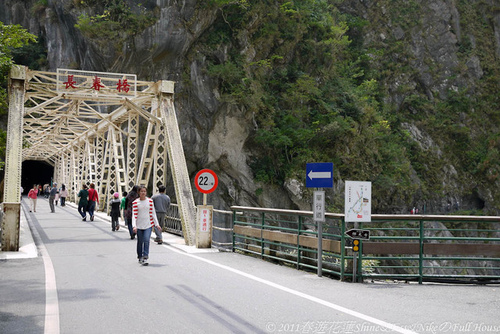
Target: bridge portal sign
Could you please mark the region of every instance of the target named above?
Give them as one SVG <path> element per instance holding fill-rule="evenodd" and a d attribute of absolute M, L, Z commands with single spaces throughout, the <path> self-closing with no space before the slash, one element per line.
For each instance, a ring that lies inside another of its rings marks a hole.
<path fill-rule="evenodd" d="M 333 188 L 333 163 L 307 163 L 306 168 L 306 188 Z"/>
<path fill-rule="evenodd" d="M 346 181 L 345 186 L 345 222 L 371 222 L 371 182 L 353 181 Z"/>
<path fill-rule="evenodd" d="M 100 97 L 113 98 L 122 98 L 126 97 L 131 98 L 136 97 L 137 93 L 137 80 L 136 75 L 130 74 L 111 73 L 105 72 L 96 72 L 67 69 L 57 69 L 57 91 L 59 94 L 74 95 L 92 98 Z"/>

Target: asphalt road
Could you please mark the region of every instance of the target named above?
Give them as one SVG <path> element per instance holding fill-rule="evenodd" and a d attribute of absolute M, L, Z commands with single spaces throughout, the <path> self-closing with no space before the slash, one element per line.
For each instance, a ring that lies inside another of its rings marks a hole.
<path fill-rule="evenodd" d="M 39 255 L 34 258 L 0 260 L 0 333 L 275 333 L 374 333 L 389 332 L 412 333 L 500 333 L 500 285 L 485 286 L 381 282 L 352 284 L 339 281 L 234 253 L 200 250 L 182 245 L 182 239 L 165 235 L 168 244 L 159 245 L 151 243 L 150 266 L 138 265 L 135 251 L 136 241 L 130 239 L 124 228 L 112 233 L 108 217 L 102 215 L 93 222 L 81 222 L 75 207 L 58 208 L 51 214 L 46 200 L 40 200 L 36 214 L 27 212 L 26 220 L 33 229 Z"/>

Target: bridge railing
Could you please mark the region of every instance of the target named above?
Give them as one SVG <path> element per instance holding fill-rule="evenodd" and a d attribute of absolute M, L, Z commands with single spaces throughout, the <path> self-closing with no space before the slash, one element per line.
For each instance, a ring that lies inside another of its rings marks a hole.
<path fill-rule="evenodd" d="M 357 280 L 374 278 L 416 280 L 420 283 L 427 281 L 457 280 L 462 279 L 469 281 L 500 281 L 500 217 L 465 216 L 409 215 L 372 215 L 372 223 L 345 223 L 343 214 L 326 213 L 322 236 L 322 272 L 344 279 L 352 279 L 353 273 L 352 263 L 353 257 L 357 257 Z M 249 254 L 291 265 L 299 269 L 317 270 L 318 262 L 318 225 L 313 220 L 313 213 L 308 211 L 282 210 L 233 206 L 233 251 Z M 350 246 L 351 239 L 344 232 L 353 227 L 370 230 L 371 236 L 370 241 L 362 241 L 360 252 L 354 254 Z"/>
<path fill-rule="evenodd" d="M 212 242 L 212 247 L 222 250 L 232 250 L 232 211 L 228 211 L 215 209 L 213 211 Z M 166 214 L 166 224 L 164 231 L 181 236 L 183 236 L 181 220 L 178 205 L 172 202 Z"/>
<path fill-rule="evenodd" d="M 171 203 L 168 210 L 167 209 L 167 213 L 165 216 L 165 226 L 164 231 L 181 236 L 183 236 L 181 219 L 178 205 L 174 203 Z"/>

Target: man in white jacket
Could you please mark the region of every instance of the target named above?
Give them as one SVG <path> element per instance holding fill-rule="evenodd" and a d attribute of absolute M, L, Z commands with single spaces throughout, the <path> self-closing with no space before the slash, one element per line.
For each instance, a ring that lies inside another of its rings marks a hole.
<path fill-rule="evenodd" d="M 160 228 L 156 214 L 153 200 L 147 197 L 147 190 L 145 186 L 139 186 L 139 197 L 132 204 L 132 224 L 133 230 L 137 235 L 137 252 L 139 263 L 143 265 L 148 265 L 150 239 L 153 227 Z"/>

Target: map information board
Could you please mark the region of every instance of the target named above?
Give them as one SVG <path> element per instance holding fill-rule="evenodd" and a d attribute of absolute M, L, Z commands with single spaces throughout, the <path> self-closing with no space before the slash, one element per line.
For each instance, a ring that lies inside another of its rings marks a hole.
<path fill-rule="evenodd" d="M 345 222 L 371 222 L 371 182 L 355 181 L 346 181 L 345 186 Z"/>

